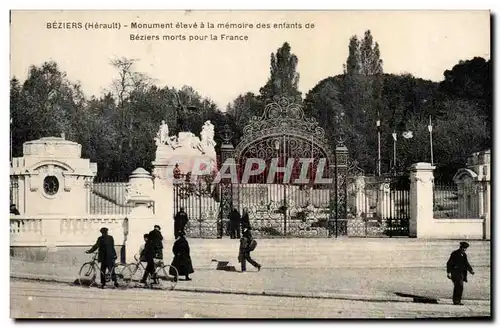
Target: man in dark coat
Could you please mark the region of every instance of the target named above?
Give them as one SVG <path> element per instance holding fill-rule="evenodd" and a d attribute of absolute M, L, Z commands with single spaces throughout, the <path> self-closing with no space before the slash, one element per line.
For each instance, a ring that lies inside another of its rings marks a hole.
<path fill-rule="evenodd" d="M 190 251 L 189 244 L 185 237 L 185 233 L 181 231 L 173 246 L 172 251 L 174 255 L 174 258 L 171 265 L 177 269 L 179 275 L 185 276 L 186 280 L 190 282 L 189 274 L 194 273 L 192 262 L 190 256 Z M 169 273 L 171 275 L 175 275 L 175 272 L 172 268 Z"/>
<path fill-rule="evenodd" d="M 174 236 L 176 239 L 179 235 L 181 231 L 185 233 L 185 228 L 189 220 L 187 214 L 185 212 L 183 207 L 181 207 L 178 213 L 175 215 L 174 220 Z"/>
<path fill-rule="evenodd" d="M 470 246 L 467 242 L 461 242 L 459 249 L 452 252 L 449 259 L 447 263 L 447 277 L 452 280 L 454 284 L 453 297 L 453 304 L 458 305 L 464 305 L 461 301 L 464 285 L 463 287 L 464 282 L 467 282 L 467 270 L 474 276 L 474 272 L 468 261 L 466 253 L 466 249 Z"/>
<path fill-rule="evenodd" d="M 101 264 L 101 273 L 100 277 L 101 281 L 101 287 L 104 288 L 106 281 L 105 273 L 108 271 L 111 272 L 111 277 L 115 287 L 119 287 L 118 286 L 115 270 L 115 261 L 117 257 L 116 251 L 114 245 L 114 240 L 112 236 L 108 234 L 108 230 L 105 226 L 99 230 L 102 235 L 98 238 L 96 242 L 92 247 L 92 248 L 86 251 L 87 254 L 92 253 L 98 250 L 98 260 Z"/>
<path fill-rule="evenodd" d="M 230 231 L 230 237 L 231 239 L 240 238 L 240 228 L 241 218 L 240 214 L 236 208 L 233 208 L 229 215 Z"/>
<path fill-rule="evenodd" d="M 148 263 L 147 264 L 144 274 L 140 282 L 141 283 L 145 284 L 149 275 L 153 276 L 155 268 L 154 257 L 155 259 L 155 248 L 150 236 L 151 236 L 151 231 L 148 235 L 144 235 L 145 239 L 145 243 L 144 248 L 141 253 L 141 261 L 143 260 Z M 155 278 L 154 276 L 153 279 Z"/>
<path fill-rule="evenodd" d="M 153 255 L 155 259 L 163 259 L 163 242 L 162 244 L 163 237 L 161 233 L 161 229 L 159 225 L 155 225 L 153 230 L 149 232 L 149 238 L 148 238 L 151 243 L 152 251 L 153 251 Z"/>
<path fill-rule="evenodd" d="M 248 209 L 246 208 L 243 209 L 243 214 L 241 218 L 241 226 L 242 230 L 249 229 L 247 230 L 251 230 L 251 227 L 249 218 Z"/>
<path fill-rule="evenodd" d="M 250 245 L 253 239 L 249 230 L 248 229 L 243 232 L 243 236 L 240 240 L 240 246 L 239 251 L 238 260 L 241 264 L 241 271 L 242 273 L 246 272 L 246 261 L 247 261 L 252 265 L 258 269 L 259 272 L 261 268 L 261 265 L 251 258 L 250 253 L 252 250 L 250 249 Z"/>

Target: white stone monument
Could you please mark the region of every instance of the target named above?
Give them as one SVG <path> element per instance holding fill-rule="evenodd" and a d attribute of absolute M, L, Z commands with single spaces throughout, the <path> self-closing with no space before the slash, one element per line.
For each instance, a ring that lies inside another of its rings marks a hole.
<path fill-rule="evenodd" d="M 92 182 L 97 172 L 97 163 L 91 163 L 89 159 L 81 159 L 81 144 L 57 137 L 48 137 L 26 142 L 23 145 L 23 157 L 13 158 L 10 173 L 10 178 L 17 182 L 17 190 L 12 191 L 17 193 L 17 207 L 21 214 L 30 216 L 62 214 L 70 216 L 84 215 L 89 213 L 89 206 L 88 191 L 84 185 L 88 182 Z"/>
<path fill-rule="evenodd" d="M 153 170 L 154 186 L 153 194 L 156 223 L 162 227 L 162 233 L 165 241 L 174 240 L 173 228 L 174 206 L 174 190 L 173 171 L 177 163 L 178 168 L 182 174 L 191 173 L 193 178 L 200 174 L 213 172 L 217 169 L 214 135 L 214 126 L 210 121 L 206 121 L 203 126 L 200 135 L 201 139 L 190 132 L 181 132 L 176 136 L 169 136 L 167 124 L 163 120 L 155 138 L 155 142 L 157 147 Z M 167 250 L 169 246 L 164 245 Z"/>
<path fill-rule="evenodd" d="M 177 163 L 180 170 L 184 175 L 190 172 L 194 175 L 198 172 L 205 171 L 214 172 L 217 168 L 214 135 L 214 125 L 209 121 L 205 122 L 200 133 L 201 139 L 191 132 L 181 132 L 176 136 L 168 136 L 169 130 L 165 121 L 162 121 L 160 128 L 155 138 L 155 142 L 157 147 L 155 159 L 153 163 L 154 169 L 153 175 L 161 179 L 172 178 L 172 172 Z"/>

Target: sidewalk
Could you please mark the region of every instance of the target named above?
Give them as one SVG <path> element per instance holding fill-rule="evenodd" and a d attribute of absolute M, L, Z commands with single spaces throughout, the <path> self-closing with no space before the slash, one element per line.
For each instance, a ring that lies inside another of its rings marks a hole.
<path fill-rule="evenodd" d="M 188 282 L 180 280 L 175 289 L 185 291 L 244 294 L 251 295 L 267 295 L 297 297 L 306 297 L 382 301 L 411 302 L 412 298 L 398 296 L 394 293 L 401 293 L 427 297 L 439 298 L 439 303 L 451 303 L 450 298 L 453 286 L 446 276 L 446 272 L 441 268 L 288 268 L 268 268 L 264 265 L 260 272 L 250 271 L 246 273 L 222 271 L 207 267 L 197 268 L 194 262 L 196 272 L 192 275 L 193 280 Z M 35 279 L 71 283 L 77 278 L 79 266 L 66 266 L 43 262 L 31 262 L 11 259 L 11 278 L 18 278 Z M 464 296 L 464 301 L 471 304 L 490 302 L 490 267 L 475 267 L 476 275 L 470 277 L 469 282 L 465 287 Z"/>

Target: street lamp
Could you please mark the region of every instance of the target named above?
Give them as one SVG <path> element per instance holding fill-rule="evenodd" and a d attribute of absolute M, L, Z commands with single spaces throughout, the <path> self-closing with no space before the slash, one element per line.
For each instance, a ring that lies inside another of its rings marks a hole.
<path fill-rule="evenodd" d="M 432 119 L 430 114 L 429 116 L 429 123 L 428 127 L 430 142 L 430 150 L 431 164 L 433 167 L 433 147 L 432 130 L 433 132 Z"/>

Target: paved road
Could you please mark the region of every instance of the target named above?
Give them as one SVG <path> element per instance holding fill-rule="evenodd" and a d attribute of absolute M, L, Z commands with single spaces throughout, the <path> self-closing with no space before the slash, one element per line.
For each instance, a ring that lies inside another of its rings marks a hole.
<path fill-rule="evenodd" d="M 461 316 L 490 316 L 490 306 L 488 302 L 463 306 L 454 306 L 450 304 L 421 304 L 397 302 L 369 302 L 338 300 L 234 295 L 136 289 L 119 290 L 109 289 L 102 290 L 97 288 L 87 289 L 61 284 L 15 280 L 11 280 L 11 317 L 16 318 L 185 318 L 388 318 L 454 317 Z"/>

